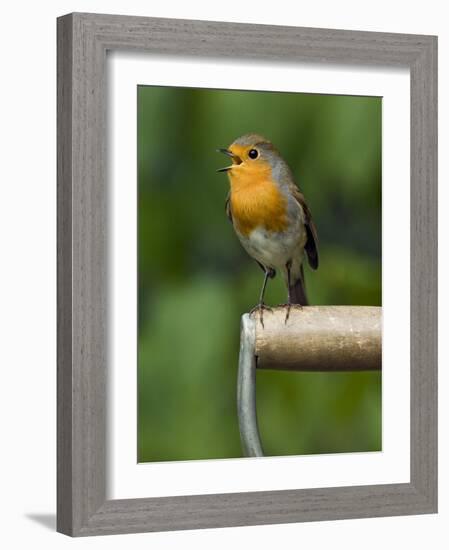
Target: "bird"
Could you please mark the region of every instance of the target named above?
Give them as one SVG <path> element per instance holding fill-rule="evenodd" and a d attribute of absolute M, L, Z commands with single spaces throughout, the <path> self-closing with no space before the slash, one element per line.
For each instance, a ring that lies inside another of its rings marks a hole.
<path fill-rule="evenodd" d="M 282 274 L 287 288 L 287 298 L 285 324 L 288 320 L 291 306 L 308 306 L 305 284 L 303 263 L 306 255 L 311 269 L 316 270 L 319 264 L 317 231 L 309 208 L 303 195 L 296 184 L 291 170 L 279 152 L 269 140 L 253 132 L 238 137 L 226 148 L 220 148 L 216 150 L 230 157 L 233 164 L 220 169 L 216 172 L 226 172 L 229 178 L 230 188 L 225 204 L 225 210 L 239 240 L 246 252 L 257 262 L 264 272 L 264 277 L 258 304 L 250 312 L 260 311 L 260 322 L 263 326 L 263 310 L 272 310 L 265 305 L 264 298 L 268 279 L 273 279 L 278 271 Z"/>

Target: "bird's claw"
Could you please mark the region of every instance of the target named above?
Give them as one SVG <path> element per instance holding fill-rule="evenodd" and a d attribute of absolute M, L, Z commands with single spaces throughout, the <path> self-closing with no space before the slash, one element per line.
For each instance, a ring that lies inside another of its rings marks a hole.
<path fill-rule="evenodd" d="M 287 324 L 288 319 L 289 319 L 291 308 L 294 308 L 302 310 L 303 308 L 304 307 L 300 304 L 285 303 L 280 305 L 276 307 L 279 307 L 286 308 L 286 314 L 284 322 L 284 324 Z"/>
<path fill-rule="evenodd" d="M 263 315 L 263 311 L 266 310 L 271 312 L 272 314 L 273 310 L 271 307 L 265 305 L 264 303 L 260 303 L 251 309 L 249 313 L 250 316 L 257 312 L 258 310 L 259 314 L 259 318 L 262 326 L 264 329 Z"/>

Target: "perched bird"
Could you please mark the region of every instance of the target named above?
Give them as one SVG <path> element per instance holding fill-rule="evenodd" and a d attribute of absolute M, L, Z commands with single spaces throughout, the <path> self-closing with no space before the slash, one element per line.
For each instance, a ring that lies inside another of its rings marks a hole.
<path fill-rule="evenodd" d="M 226 201 L 226 212 L 243 247 L 264 271 L 265 275 L 258 305 L 253 309 L 260 311 L 260 318 L 263 326 L 263 310 L 268 309 L 264 303 L 265 290 L 268 278 L 273 278 L 278 270 L 283 275 L 288 291 L 286 323 L 292 304 L 307 305 L 304 277 L 303 262 L 306 253 L 311 268 L 318 269 L 317 233 L 310 212 L 303 195 L 296 185 L 290 168 L 270 141 L 257 134 L 247 134 L 238 138 L 227 148 L 216 150 L 231 157 L 232 165 L 216 170 L 227 172 L 230 184 L 230 191 Z"/>

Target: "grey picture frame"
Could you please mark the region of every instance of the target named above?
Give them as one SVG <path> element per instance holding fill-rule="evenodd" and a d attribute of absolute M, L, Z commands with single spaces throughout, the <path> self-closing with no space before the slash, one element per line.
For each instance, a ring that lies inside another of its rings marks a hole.
<path fill-rule="evenodd" d="M 437 37 L 431 36 L 290 27 L 75 13 L 57 19 L 58 129 L 58 289 L 57 530 L 68 535 L 77 536 L 265 524 L 432 513 L 437 511 Z M 107 334 L 108 320 L 107 286 L 108 256 L 108 194 L 106 160 L 106 53 L 115 50 L 220 58 L 249 58 L 266 60 L 408 67 L 411 75 L 411 179 L 410 183 L 411 203 L 411 411 L 411 472 L 410 483 L 132 499 L 108 500 L 106 496 L 106 393 L 108 358 Z"/>

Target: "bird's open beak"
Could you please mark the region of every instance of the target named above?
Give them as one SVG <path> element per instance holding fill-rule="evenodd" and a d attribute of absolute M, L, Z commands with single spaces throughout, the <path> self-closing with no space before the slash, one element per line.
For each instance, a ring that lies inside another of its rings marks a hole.
<path fill-rule="evenodd" d="M 242 162 L 239 156 L 233 153 L 227 149 L 225 148 L 220 148 L 216 150 L 216 151 L 224 154 L 232 158 L 233 162 L 234 163 L 230 166 L 218 169 L 217 168 L 217 172 L 222 172 L 230 170 L 233 166 L 240 164 Z"/>

